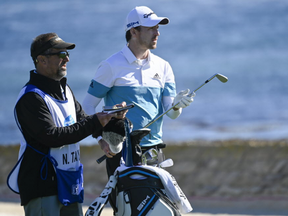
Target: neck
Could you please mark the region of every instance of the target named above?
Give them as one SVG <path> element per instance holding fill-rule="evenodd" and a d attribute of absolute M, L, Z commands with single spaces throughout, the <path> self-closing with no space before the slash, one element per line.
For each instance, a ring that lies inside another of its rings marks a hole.
<path fill-rule="evenodd" d="M 141 49 L 141 47 L 139 45 L 137 46 L 132 43 L 129 43 L 128 46 L 129 48 L 135 56 L 136 58 L 142 60 L 140 59 L 144 59 L 148 58 L 149 53 L 149 49 Z"/>

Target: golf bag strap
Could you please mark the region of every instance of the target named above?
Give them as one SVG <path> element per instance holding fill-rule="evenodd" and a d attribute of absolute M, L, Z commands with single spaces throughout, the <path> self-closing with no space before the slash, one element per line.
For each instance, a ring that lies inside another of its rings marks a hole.
<path fill-rule="evenodd" d="M 158 175 L 154 172 L 143 168 L 137 167 L 131 167 L 120 173 L 118 173 L 118 180 L 117 187 L 119 192 L 129 189 L 133 188 L 142 187 L 155 188 L 160 189 L 164 189 L 163 185 Z M 130 178 L 134 175 L 139 175 L 143 178 L 136 179 L 134 178 Z M 145 178 L 142 177 L 144 176 Z"/>
<path fill-rule="evenodd" d="M 105 188 L 100 195 L 100 196 L 95 199 L 90 205 L 85 214 L 85 216 L 99 216 L 101 213 L 105 205 L 107 204 L 109 195 L 115 187 L 117 183 L 117 177 L 116 177 L 113 175 L 111 175 L 108 182 L 105 187 Z"/>

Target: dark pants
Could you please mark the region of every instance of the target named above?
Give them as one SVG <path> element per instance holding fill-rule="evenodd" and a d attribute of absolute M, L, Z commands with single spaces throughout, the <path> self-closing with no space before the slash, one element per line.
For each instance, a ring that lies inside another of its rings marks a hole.
<path fill-rule="evenodd" d="M 24 206 L 25 215 L 28 216 L 83 216 L 82 208 L 82 204 L 80 203 L 74 203 L 68 206 L 65 206 L 60 203 L 57 195 L 53 195 L 55 196 L 51 196 L 36 198 L 28 202 L 29 203 Z"/>

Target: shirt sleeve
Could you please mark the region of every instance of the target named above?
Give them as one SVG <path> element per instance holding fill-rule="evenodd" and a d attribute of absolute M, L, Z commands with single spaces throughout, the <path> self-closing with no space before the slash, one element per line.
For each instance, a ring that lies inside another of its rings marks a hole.
<path fill-rule="evenodd" d="M 174 99 L 176 96 L 176 90 L 175 77 L 171 66 L 167 61 L 165 67 L 166 75 L 166 77 L 162 101 L 163 105 L 165 111 L 169 110 L 172 106 L 174 101 Z M 175 119 L 179 117 L 182 112 L 182 109 L 179 109 L 176 111 L 172 109 L 166 115 L 172 119 Z"/>
<path fill-rule="evenodd" d="M 26 93 L 18 102 L 16 106 L 16 111 L 17 119 L 21 127 L 22 132 L 25 139 L 27 143 L 31 144 L 35 143 L 49 147 L 58 147 L 69 144 L 73 144 L 78 142 L 95 132 L 98 131 L 101 133 L 103 127 L 99 121 L 97 115 L 86 115 L 79 103 L 75 101 L 76 110 L 77 114 L 77 122 L 71 125 L 63 127 L 57 127 L 54 122 L 51 115 L 49 110 L 44 101 L 37 93 L 31 93 Z"/>
<path fill-rule="evenodd" d="M 165 111 L 169 110 L 172 106 L 174 101 L 174 97 L 172 97 L 164 96 L 163 99 L 163 106 Z M 182 108 L 181 108 L 177 110 L 176 111 L 172 109 L 166 114 L 169 118 L 174 119 L 178 118 L 182 112 Z"/>
<path fill-rule="evenodd" d="M 109 63 L 105 61 L 103 61 L 99 66 L 95 74 L 95 75 L 91 81 L 90 85 L 88 89 L 88 93 L 94 96 L 99 98 L 103 98 L 110 89 L 114 84 L 114 78 L 113 80 L 114 75 Z"/>
<path fill-rule="evenodd" d="M 91 115 L 95 113 L 96 111 L 96 109 L 101 100 L 101 98 L 96 97 L 88 93 L 86 93 L 86 95 L 82 103 L 83 108 L 85 112 L 89 115 Z"/>
<path fill-rule="evenodd" d="M 176 87 L 174 74 L 172 69 L 169 63 L 167 62 L 166 61 L 165 70 L 166 76 L 164 89 L 163 96 L 167 96 L 174 97 L 176 96 Z"/>

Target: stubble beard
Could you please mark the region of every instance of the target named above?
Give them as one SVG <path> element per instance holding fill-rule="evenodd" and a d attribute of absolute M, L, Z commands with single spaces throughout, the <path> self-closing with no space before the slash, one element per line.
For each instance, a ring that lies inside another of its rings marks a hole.
<path fill-rule="evenodd" d="M 59 80 L 66 76 L 67 75 L 67 71 L 66 67 L 65 69 L 61 67 L 57 70 L 57 76 Z"/>
<path fill-rule="evenodd" d="M 154 41 L 155 38 L 153 38 L 151 43 L 150 44 L 150 48 L 148 49 L 156 49 L 157 47 L 157 41 L 158 40 Z"/>

